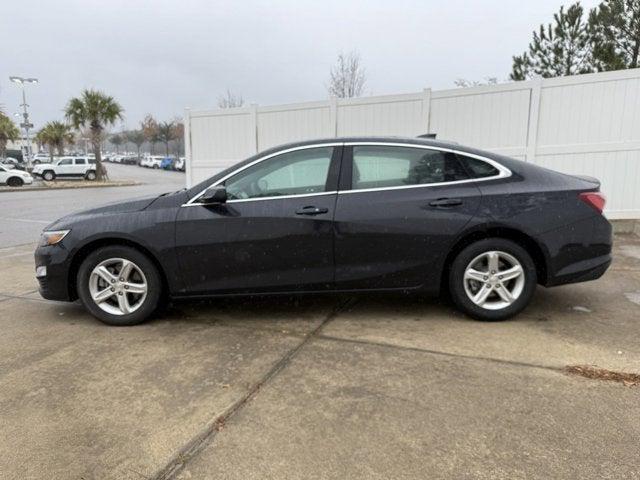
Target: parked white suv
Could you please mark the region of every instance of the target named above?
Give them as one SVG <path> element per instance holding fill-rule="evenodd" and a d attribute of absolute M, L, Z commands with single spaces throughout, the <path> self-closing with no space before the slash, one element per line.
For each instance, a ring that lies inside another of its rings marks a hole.
<path fill-rule="evenodd" d="M 95 159 L 86 157 L 63 157 L 51 164 L 41 164 L 34 166 L 32 173 L 43 178 L 44 180 L 49 181 L 53 180 L 58 177 L 65 178 L 84 178 L 88 180 L 96 180 L 96 172 Z"/>
<path fill-rule="evenodd" d="M 161 168 L 162 160 L 166 157 L 162 156 L 150 156 L 143 158 L 140 163 L 140 166 L 144 167 L 157 169 Z"/>
<path fill-rule="evenodd" d="M 12 187 L 19 187 L 25 184 L 31 184 L 33 181 L 33 177 L 27 172 L 20 170 L 9 168 L 4 165 L 0 165 L 0 184 L 4 184 L 8 185 Z"/>

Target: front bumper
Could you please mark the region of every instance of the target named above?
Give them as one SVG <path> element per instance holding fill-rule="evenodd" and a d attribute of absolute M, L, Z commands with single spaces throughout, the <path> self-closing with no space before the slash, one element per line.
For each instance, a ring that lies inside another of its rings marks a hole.
<path fill-rule="evenodd" d="M 60 244 L 51 246 L 39 246 L 35 252 L 35 262 L 36 272 L 41 275 L 36 276 L 39 283 L 39 291 L 42 297 L 49 300 L 68 301 L 72 300 L 69 287 L 69 252 Z M 46 267 L 46 275 L 42 275 L 44 269 L 40 267 Z"/>

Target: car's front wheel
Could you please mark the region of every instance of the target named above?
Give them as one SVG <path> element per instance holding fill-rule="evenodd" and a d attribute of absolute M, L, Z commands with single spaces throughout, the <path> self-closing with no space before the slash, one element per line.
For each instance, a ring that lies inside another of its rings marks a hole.
<path fill-rule="evenodd" d="M 489 321 L 496 321 L 508 319 L 523 310 L 529 303 L 535 291 L 537 281 L 536 268 L 530 255 L 523 247 L 509 240 L 498 238 L 490 238 L 478 241 L 468 246 L 460 252 L 452 263 L 449 276 L 449 289 L 452 299 L 458 308 L 475 319 Z"/>
<path fill-rule="evenodd" d="M 44 172 L 43 171 L 42 178 L 46 181 L 53 181 L 55 178 L 55 174 L 53 171 L 49 170 L 48 170 Z"/>
<path fill-rule="evenodd" d="M 11 187 L 19 187 L 23 185 L 25 183 L 24 182 L 21 178 L 15 177 L 11 177 L 13 178 L 8 179 L 7 184 Z"/>
<path fill-rule="evenodd" d="M 111 325 L 124 326 L 135 325 L 143 322 L 155 311 L 159 303 L 162 287 L 160 275 L 154 264 L 147 256 L 135 249 L 124 246 L 107 246 L 96 250 L 83 261 L 77 274 L 77 289 L 80 299 L 87 310 L 103 322 Z"/>

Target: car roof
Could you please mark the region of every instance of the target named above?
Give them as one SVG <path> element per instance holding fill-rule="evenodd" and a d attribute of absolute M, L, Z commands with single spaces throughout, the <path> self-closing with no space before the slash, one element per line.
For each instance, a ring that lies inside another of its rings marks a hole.
<path fill-rule="evenodd" d="M 261 156 L 277 151 L 309 145 L 316 145 L 342 143 L 400 143 L 421 146 L 429 146 L 437 148 L 443 148 L 482 156 L 494 159 L 502 158 L 502 156 L 494 153 L 462 145 L 452 141 L 439 140 L 428 138 L 400 136 L 347 136 L 343 137 L 333 137 L 301 141 L 278 145 L 260 152 L 255 156 Z"/>

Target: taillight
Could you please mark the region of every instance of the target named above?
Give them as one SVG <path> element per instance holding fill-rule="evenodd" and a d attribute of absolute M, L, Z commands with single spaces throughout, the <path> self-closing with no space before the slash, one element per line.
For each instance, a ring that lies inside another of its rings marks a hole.
<path fill-rule="evenodd" d="M 596 210 L 601 214 L 603 210 L 606 202 L 606 197 L 600 192 L 584 192 L 579 194 L 580 199 Z"/>

